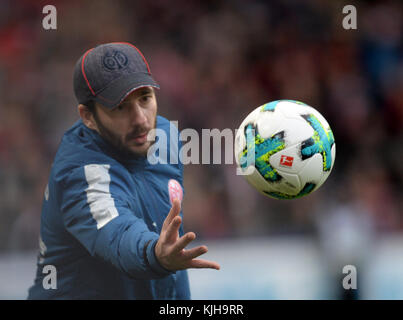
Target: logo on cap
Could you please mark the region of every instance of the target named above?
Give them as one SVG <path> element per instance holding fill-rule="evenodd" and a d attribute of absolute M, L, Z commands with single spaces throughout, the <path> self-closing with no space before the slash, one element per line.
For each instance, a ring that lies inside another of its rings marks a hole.
<path fill-rule="evenodd" d="M 114 51 L 106 53 L 103 58 L 103 64 L 107 69 L 111 71 L 118 70 L 122 69 L 127 66 L 128 62 L 128 58 L 127 57 L 123 52 L 118 50 L 114 50 Z"/>

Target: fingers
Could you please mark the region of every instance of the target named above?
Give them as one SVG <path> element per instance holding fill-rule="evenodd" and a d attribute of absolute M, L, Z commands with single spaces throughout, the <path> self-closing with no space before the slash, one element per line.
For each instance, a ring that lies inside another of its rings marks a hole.
<path fill-rule="evenodd" d="M 220 265 L 215 262 L 201 259 L 194 259 L 208 252 L 208 248 L 205 245 L 182 251 L 182 257 L 190 262 L 187 268 L 208 268 L 213 269 L 220 270 Z M 176 250 L 183 250 L 190 242 L 194 240 L 196 236 L 193 232 L 189 232 L 178 240 L 178 244 Z"/>
<path fill-rule="evenodd" d="M 189 268 L 207 268 L 211 269 L 220 270 L 220 266 L 218 263 L 211 261 L 200 259 L 194 259 L 190 261 Z"/>
<path fill-rule="evenodd" d="M 179 234 L 179 230 L 182 220 L 180 216 L 176 216 L 167 228 L 166 233 L 166 240 L 169 242 L 175 242 L 177 239 Z"/>
<path fill-rule="evenodd" d="M 196 238 L 196 235 L 192 232 L 188 232 L 179 239 L 175 245 L 175 249 L 174 250 L 178 252 L 182 250 L 191 242 Z"/>
<path fill-rule="evenodd" d="M 179 239 L 175 245 L 175 249 L 173 249 L 177 252 L 181 252 L 183 249 L 182 256 L 183 258 L 187 260 L 191 260 L 200 256 L 208 252 L 208 249 L 205 245 L 186 250 L 184 250 L 187 245 L 188 246 L 196 237 L 196 236 L 193 232 L 189 232 L 183 236 Z"/>
<path fill-rule="evenodd" d="M 189 259 L 190 260 L 198 257 L 208 252 L 208 250 L 206 246 L 201 246 L 187 250 L 185 250 L 182 254 L 185 259 Z"/>
<path fill-rule="evenodd" d="M 172 205 L 171 209 L 169 213 L 164 221 L 162 229 L 166 229 L 171 223 L 174 218 L 179 215 L 181 208 L 181 204 L 179 199 L 174 199 Z"/>
<path fill-rule="evenodd" d="M 164 267 L 169 270 L 178 270 L 190 268 L 207 268 L 219 270 L 221 266 L 215 262 L 201 259 L 194 259 L 204 254 L 208 251 L 207 246 L 201 246 L 187 250 L 184 249 L 197 237 L 193 232 L 189 232 L 179 238 L 179 230 L 182 222 L 182 218 L 179 215 L 181 208 L 181 203 L 179 199 L 174 199 L 172 202 L 172 206 L 162 226 L 161 235 L 156 247 L 156 255 L 158 245 L 158 256 L 164 258 L 159 260 Z"/>

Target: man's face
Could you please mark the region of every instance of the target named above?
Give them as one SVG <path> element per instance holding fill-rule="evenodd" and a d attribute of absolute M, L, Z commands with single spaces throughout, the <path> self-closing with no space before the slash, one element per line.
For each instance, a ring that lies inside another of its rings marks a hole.
<path fill-rule="evenodd" d="M 94 118 L 96 124 L 97 130 L 102 137 L 123 153 L 135 156 L 146 156 L 149 148 L 153 142 L 147 140 L 147 136 L 150 130 L 155 128 L 156 124 L 157 104 L 155 94 L 152 87 L 144 87 L 134 91 L 125 98 L 120 105 L 111 110 L 106 108 L 96 102 Z"/>

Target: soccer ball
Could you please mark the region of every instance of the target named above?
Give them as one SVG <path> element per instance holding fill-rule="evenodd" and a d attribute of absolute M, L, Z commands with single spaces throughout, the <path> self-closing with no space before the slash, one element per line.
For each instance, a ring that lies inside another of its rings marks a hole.
<path fill-rule="evenodd" d="M 248 115 L 240 125 L 235 138 L 235 157 L 238 167 L 238 173 L 244 176 L 249 183 L 264 195 L 278 199 L 295 199 L 309 194 L 318 189 L 328 177 L 333 167 L 335 160 L 335 139 L 327 121 L 318 111 L 305 103 L 293 100 L 277 100 L 263 105 L 257 108 Z"/>

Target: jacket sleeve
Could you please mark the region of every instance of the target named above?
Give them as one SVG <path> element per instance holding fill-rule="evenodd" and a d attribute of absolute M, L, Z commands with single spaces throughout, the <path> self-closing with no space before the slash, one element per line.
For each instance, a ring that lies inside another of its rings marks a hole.
<path fill-rule="evenodd" d="M 97 256 L 110 263 L 133 278 L 150 279 L 160 278 L 174 273 L 163 268 L 156 259 L 154 248 L 160 235 L 149 230 L 143 219 L 137 217 L 134 213 L 139 207 L 131 208 L 129 203 L 130 191 L 127 184 L 119 171 L 119 167 L 107 164 L 89 164 L 82 167 L 78 167 L 71 170 L 60 181 L 61 192 L 60 203 L 62 217 L 64 225 L 68 232 L 80 242 L 92 256 Z"/>

